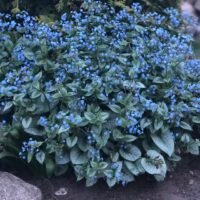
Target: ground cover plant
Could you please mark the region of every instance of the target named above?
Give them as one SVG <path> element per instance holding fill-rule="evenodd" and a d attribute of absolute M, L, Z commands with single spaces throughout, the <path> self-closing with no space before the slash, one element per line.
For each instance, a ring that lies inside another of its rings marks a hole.
<path fill-rule="evenodd" d="M 85 178 L 87 186 L 93 185 L 101 178 L 105 179 L 110 188 L 117 183 L 126 184 L 134 180 L 135 176 L 145 173 L 151 174 L 159 181 L 164 179 L 168 170 L 180 159 L 180 155 L 187 152 L 199 156 L 200 92 L 200 61 L 194 59 L 191 44 L 191 37 L 181 32 L 174 31 L 182 25 L 177 9 L 168 8 L 164 10 L 165 14 L 161 15 L 154 12 L 143 12 L 142 7 L 136 3 L 132 5 L 131 10 L 125 10 L 117 11 L 112 7 L 98 1 L 85 0 L 81 10 L 62 15 L 61 20 L 56 22 L 52 25 L 41 23 L 24 11 L 19 13 L 14 17 L 8 14 L 0 14 L 0 95 L 1 105 L 0 109 L 1 119 L 0 139 L 1 147 L 1 157 L 14 156 L 28 162 L 30 166 L 36 165 L 41 167 L 48 175 L 60 175 L 66 172 L 69 167 L 73 168 L 78 180 Z"/>

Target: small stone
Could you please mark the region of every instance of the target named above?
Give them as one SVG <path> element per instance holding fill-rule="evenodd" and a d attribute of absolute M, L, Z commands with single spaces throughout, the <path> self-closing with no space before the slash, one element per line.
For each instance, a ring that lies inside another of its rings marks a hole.
<path fill-rule="evenodd" d="M 0 199 L 3 200 L 42 200 L 42 194 L 39 188 L 30 184 L 11 174 L 6 172 L 0 172 L 0 195 L 1 195 Z"/>
<path fill-rule="evenodd" d="M 190 170 L 189 172 L 193 177 L 194 173 L 194 172 Z"/>
<path fill-rule="evenodd" d="M 189 185 L 193 185 L 194 184 L 194 180 L 192 178 L 189 182 Z"/>
<path fill-rule="evenodd" d="M 173 175 L 169 175 L 169 178 L 172 179 L 173 177 Z"/>
<path fill-rule="evenodd" d="M 68 189 L 63 187 L 59 189 L 55 192 L 56 197 L 57 196 L 63 196 L 67 195 L 68 191 Z"/>

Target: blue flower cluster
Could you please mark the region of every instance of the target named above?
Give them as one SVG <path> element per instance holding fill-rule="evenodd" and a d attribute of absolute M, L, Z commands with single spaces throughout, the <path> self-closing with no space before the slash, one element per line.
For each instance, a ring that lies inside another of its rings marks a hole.
<path fill-rule="evenodd" d="M 134 180 L 134 176 L 146 172 L 154 175 L 164 177 L 166 173 L 165 159 L 180 153 L 177 149 L 192 152 L 191 145 L 198 145 L 198 137 L 193 133 L 193 129 L 199 130 L 200 96 L 200 61 L 194 59 L 191 44 L 191 37 L 175 30 L 181 25 L 178 11 L 173 9 L 166 9 L 164 15 L 143 12 L 142 6 L 138 4 L 133 4 L 130 10 L 123 9 L 119 11 L 100 1 L 85 0 L 81 10 L 62 15 L 61 20 L 51 25 L 40 23 L 33 17 L 24 12 L 19 13 L 14 17 L 7 14 L 0 14 L 0 47 L 1 51 L 0 60 L 0 111 L 3 116 L 12 115 L 14 119 L 6 118 L 6 126 L 9 126 L 5 137 L 13 137 L 17 135 L 22 145 L 19 155 L 24 159 L 38 158 L 40 164 L 44 162 L 48 165 L 50 161 L 55 163 L 55 168 L 67 168 L 68 164 L 74 168 L 79 179 L 84 178 L 93 183 L 94 179 L 105 178 L 110 187 L 119 182 L 125 184 Z M 23 140 L 31 137 L 27 142 Z M 37 154 L 42 149 L 43 153 Z"/>
<path fill-rule="evenodd" d="M 38 146 L 38 142 L 37 141 L 32 139 L 33 138 L 29 138 L 28 142 L 23 142 L 21 149 L 21 151 L 19 153 L 20 158 L 23 158 L 21 159 L 26 160 L 27 158 L 27 154 L 33 154 L 37 152 L 39 152 Z"/>

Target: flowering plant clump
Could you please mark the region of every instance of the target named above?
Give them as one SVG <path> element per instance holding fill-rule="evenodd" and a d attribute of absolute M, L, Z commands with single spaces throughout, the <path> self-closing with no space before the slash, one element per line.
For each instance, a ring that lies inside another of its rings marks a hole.
<path fill-rule="evenodd" d="M 174 31 L 180 24 L 178 12 L 173 9 L 165 9 L 165 17 L 155 13 L 143 13 L 142 8 L 139 4 L 133 4 L 131 11 L 122 10 L 118 12 L 113 8 L 97 1 L 85 0 L 80 12 L 73 12 L 68 15 L 64 14 L 59 22 L 52 25 L 40 24 L 25 12 L 18 13 L 14 19 L 8 14 L 0 14 L 0 95 L 1 105 L 0 109 L 1 117 L 0 142 L 3 148 L 1 155 L 16 155 L 17 150 L 20 158 L 30 163 L 36 163 L 44 168 L 48 175 L 65 173 L 69 166 L 73 168 L 78 180 L 86 178 L 87 187 L 92 185 L 103 177 L 111 188 L 117 183 L 125 184 L 134 180 L 135 176 L 145 173 L 151 174 L 159 181 L 164 179 L 167 171 L 173 163 L 180 160 L 180 154 L 186 151 L 199 156 L 200 92 L 200 61 L 191 59 L 193 55 L 190 44 L 191 38 L 183 33 L 178 33 Z"/>

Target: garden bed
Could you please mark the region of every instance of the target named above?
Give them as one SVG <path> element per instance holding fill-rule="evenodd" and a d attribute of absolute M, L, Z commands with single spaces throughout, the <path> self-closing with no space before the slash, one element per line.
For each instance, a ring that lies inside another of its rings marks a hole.
<path fill-rule="evenodd" d="M 85 187 L 85 181 L 77 182 L 74 176 L 68 174 L 64 176 L 51 179 L 43 178 L 38 178 L 34 177 L 29 174 L 16 174 L 18 175 L 27 181 L 38 186 L 42 190 L 44 199 L 42 200 L 134 200 L 132 199 L 141 200 L 198 200 L 200 192 L 200 161 L 198 157 L 193 157 L 185 157 L 182 162 L 180 162 L 176 172 L 170 172 L 164 182 L 159 183 L 155 181 L 152 177 L 148 176 L 142 176 L 137 178 L 137 181 L 129 184 L 125 187 L 117 186 L 111 189 L 110 190 L 104 181 L 99 181 L 99 183 L 92 187 L 88 188 Z M 67 188 L 67 195 L 61 196 L 56 196 L 55 192 L 62 187 Z"/>

